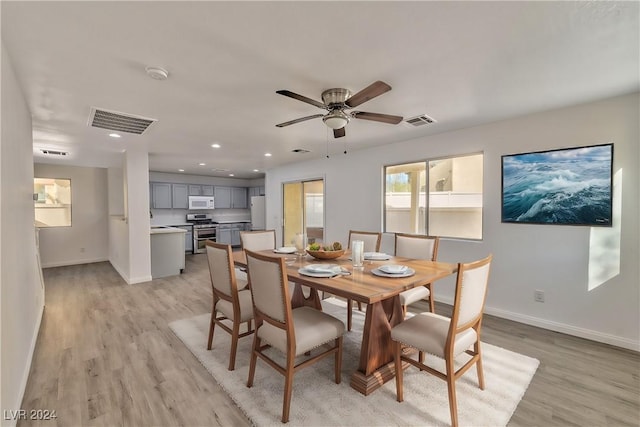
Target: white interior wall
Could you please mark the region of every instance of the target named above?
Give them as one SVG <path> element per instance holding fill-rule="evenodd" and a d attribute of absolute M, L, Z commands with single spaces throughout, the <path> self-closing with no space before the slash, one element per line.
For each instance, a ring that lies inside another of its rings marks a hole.
<path fill-rule="evenodd" d="M 49 267 L 105 261 L 108 259 L 108 211 L 107 170 L 102 168 L 67 166 L 35 163 L 34 168 L 35 177 L 48 178 L 63 178 L 71 180 L 71 206 L 72 220 L 71 227 L 64 227 L 42 228 L 40 232 L 40 248 L 42 267 Z"/>
<path fill-rule="evenodd" d="M 150 229 L 149 206 L 149 182 L 148 153 L 146 149 L 131 147 L 125 153 L 124 165 L 125 201 L 126 222 L 128 230 L 128 241 L 129 269 L 127 282 L 131 284 L 151 281 Z"/>
<path fill-rule="evenodd" d="M 27 381 L 44 305 L 44 288 L 40 278 L 36 255 L 33 198 L 33 151 L 31 114 L 18 84 L 11 62 L 4 45 L 1 46 L 1 70 L 0 167 L 0 232 L 1 236 L 0 257 L 0 406 L 5 414 L 20 408 Z M 2 426 L 14 426 L 17 420 L 2 416 Z"/>
<path fill-rule="evenodd" d="M 267 201 L 267 227 L 281 230 L 282 183 L 287 181 L 325 177 L 326 240 L 346 241 L 349 228 L 382 230 L 383 165 L 454 155 L 484 152 L 484 237 L 482 241 L 442 240 L 438 259 L 450 262 L 465 262 L 481 258 L 492 252 L 494 256 L 486 312 L 519 321 L 640 351 L 640 301 L 638 256 L 640 235 L 638 186 L 640 161 L 639 144 L 639 95 L 636 93 L 567 108 L 545 112 L 365 150 L 351 150 L 347 155 L 335 154 L 329 158 L 294 164 L 267 171 L 266 181 Z M 621 256 L 620 273 L 593 290 L 588 290 L 588 277 L 591 227 L 501 224 L 501 156 L 505 154 L 614 142 L 614 172 L 622 169 Z M 453 301 L 453 277 L 437 282 L 435 289 L 436 299 L 447 302 Z M 545 303 L 534 302 L 534 290 L 544 290 Z"/>

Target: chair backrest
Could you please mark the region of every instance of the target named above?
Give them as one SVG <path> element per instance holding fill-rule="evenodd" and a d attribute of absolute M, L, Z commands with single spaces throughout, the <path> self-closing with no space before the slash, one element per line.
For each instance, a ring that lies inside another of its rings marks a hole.
<path fill-rule="evenodd" d="M 459 331 L 475 325 L 482 317 L 485 302 L 492 255 L 481 260 L 469 263 L 458 263 L 458 270 L 451 327 Z"/>
<path fill-rule="evenodd" d="M 276 248 L 276 237 L 275 230 L 266 230 L 262 231 L 244 231 L 240 232 L 241 245 L 242 249 L 254 251 L 268 250 Z"/>
<path fill-rule="evenodd" d="M 439 237 L 434 237 L 430 236 L 399 233 L 395 233 L 395 256 L 402 257 L 435 261 L 437 258 L 437 254 L 439 242 Z"/>
<path fill-rule="evenodd" d="M 378 232 L 357 231 L 351 230 L 349 232 L 348 244 L 348 248 L 352 247 L 351 246 L 351 242 L 355 240 L 362 240 L 364 243 L 364 252 L 375 252 L 379 251 L 380 247 L 382 233 Z"/>
<path fill-rule="evenodd" d="M 247 271 L 250 283 L 254 306 L 254 310 L 263 314 L 268 318 L 276 321 L 281 324 L 285 324 L 290 323 L 291 315 L 291 309 L 288 282 L 285 272 L 284 258 L 267 256 L 248 250 L 246 251 L 247 263 Z"/>
<path fill-rule="evenodd" d="M 230 245 L 219 244 L 208 240 L 206 242 L 206 250 L 211 280 L 214 293 L 225 295 L 227 300 L 231 300 L 237 293 L 237 285 L 232 258 L 232 250 Z"/>

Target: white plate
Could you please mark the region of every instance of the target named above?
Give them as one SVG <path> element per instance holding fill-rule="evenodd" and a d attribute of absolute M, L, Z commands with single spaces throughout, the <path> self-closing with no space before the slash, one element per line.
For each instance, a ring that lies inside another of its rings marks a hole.
<path fill-rule="evenodd" d="M 286 254 L 291 254 L 296 252 L 296 248 L 294 247 L 281 247 L 274 250 L 275 253 Z"/>
<path fill-rule="evenodd" d="M 364 255 L 364 259 L 367 260 L 388 260 L 392 257 L 391 256 L 385 253 L 375 252 L 365 252 Z"/>
<path fill-rule="evenodd" d="M 386 264 L 388 265 L 383 265 L 378 268 L 381 271 L 388 274 L 402 274 L 406 272 L 408 268 L 407 266 L 394 264 Z"/>
<path fill-rule="evenodd" d="M 383 271 L 379 270 L 379 268 L 376 268 L 371 270 L 372 274 L 383 277 L 398 278 L 408 277 L 413 275 L 415 274 L 415 270 L 408 268 L 407 269 L 404 273 L 400 274 L 392 274 L 386 273 Z"/>
<path fill-rule="evenodd" d="M 309 270 L 306 268 L 301 268 L 297 271 L 302 275 L 319 278 L 328 278 L 333 277 L 339 274 L 340 274 L 340 270 L 338 266 L 338 271 L 332 270 L 317 271 Z"/>
<path fill-rule="evenodd" d="M 336 264 L 311 264 L 302 268 L 308 271 L 316 273 L 331 273 L 336 274 L 341 272 L 340 266 Z"/>

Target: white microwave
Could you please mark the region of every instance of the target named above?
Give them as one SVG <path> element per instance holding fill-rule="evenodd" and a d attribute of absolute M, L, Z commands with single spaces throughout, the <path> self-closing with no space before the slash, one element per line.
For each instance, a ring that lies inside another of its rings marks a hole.
<path fill-rule="evenodd" d="M 189 196 L 188 200 L 189 210 L 207 210 L 214 209 L 214 197 L 210 196 Z"/>

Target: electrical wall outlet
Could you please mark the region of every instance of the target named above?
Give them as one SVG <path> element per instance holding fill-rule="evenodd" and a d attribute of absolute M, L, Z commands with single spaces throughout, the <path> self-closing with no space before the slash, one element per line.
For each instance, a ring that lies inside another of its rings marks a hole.
<path fill-rule="evenodd" d="M 537 303 L 538 302 L 544 303 L 545 299 L 543 290 L 535 290 L 534 293 L 534 299 Z"/>

